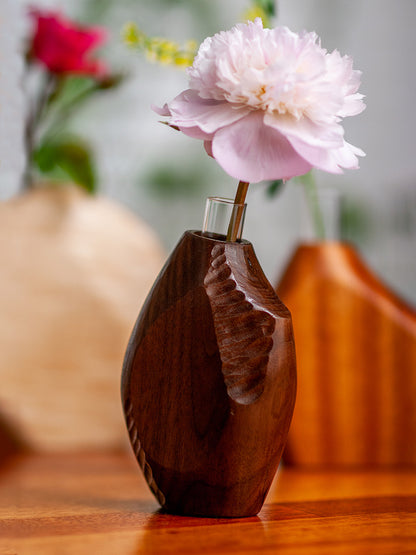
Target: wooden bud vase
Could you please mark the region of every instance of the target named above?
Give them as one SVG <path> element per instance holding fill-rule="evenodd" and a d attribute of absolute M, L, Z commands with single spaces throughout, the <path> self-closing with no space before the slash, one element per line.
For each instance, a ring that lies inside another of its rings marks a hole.
<path fill-rule="evenodd" d="M 296 387 L 295 357 L 291 317 L 265 277 L 249 241 L 228 242 L 223 239 L 207 237 L 200 232 L 186 231 L 157 279 L 134 328 L 126 354 L 122 379 L 122 399 L 132 446 L 150 488 L 163 508 L 172 513 L 198 516 L 239 517 L 256 515 L 261 508 L 279 463 L 288 432 L 294 406 Z"/>
<path fill-rule="evenodd" d="M 416 312 L 402 301 L 373 274 L 352 246 L 336 240 L 299 245 L 277 286 L 278 293 L 293 313 L 298 365 L 299 392 L 284 460 L 296 465 L 333 466 L 391 466 L 416 465 Z"/>

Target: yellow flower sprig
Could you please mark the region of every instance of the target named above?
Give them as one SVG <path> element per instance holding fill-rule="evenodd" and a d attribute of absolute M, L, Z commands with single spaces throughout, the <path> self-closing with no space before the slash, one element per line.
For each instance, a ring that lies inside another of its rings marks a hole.
<path fill-rule="evenodd" d="M 257 18 L 261 18 L 263 22 L 263 27 L 271 27 L 271 21 L 269 16 L 263 7 L 259 5 L 255 4 L 247 9 L 243 14 L 242 21 L 253 21 Z"/>
<path fill-rule="evenodd" d="M 198 43 L 194 40 L 188 40 L 182 45 L 172 40 L 159 37 L 151 37 L 147 35 L 134 23 L 127 23 L 123 30 L 123 37 L 124 41 L 129 47 L 134 48 L 144 53 L 147 59 L 152 62 L 164 65 L 173 65 L 178 67 L 185 68 L 192 65 L 198 49 Z M 253 21 L 258 17 L 262 19 L 264 27 L 271 27 L 272 19 L 276 13 L 276 0 L 252 0 L 252 5 L 245 11 L 242 19 Z"/>
<path fill-rule="evenodd" d="M 258 17 L 262 19 L 264 27 L 273 27 L 273 20 L 277 14 L 277 0 L 252 0 L 251 5 L 244 13 L 244 21 L 248 20 L 253 21 Z"/>
<path fill-rule="evenodd" d="M 132 23 L 127 23 L 123 30 L 123 37 L 124 41 L 129 47 L 137 49 L 144 52 L 148 60 L 155 63 L 159 63 L 163 65 L 172 65 L 184 68 L 192 65 L 198 46 L 197 42 L 193 40 L 188 40 L 182 45 L 174 41 L 165 38 L 155 37 L 150 37 L 140 30 L 136 24 Z"/>

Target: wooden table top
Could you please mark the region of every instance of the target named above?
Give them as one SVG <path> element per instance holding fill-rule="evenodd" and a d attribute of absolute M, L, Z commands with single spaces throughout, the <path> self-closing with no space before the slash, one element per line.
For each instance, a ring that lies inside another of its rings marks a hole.
<path fill-rule="evenodd" d="M 92 454 L 58 454 L 21 456 L 10 461 L 0 472 L 0 555 L 62 555 L 95 554 L 99 555 L 174 554 L 295 554 L 334 555 L 352 553 L 356 555 L 389 554 L 416 554 L 416 470 L 390 471 L 348 471 L 308 471 L 285 468 L 281 470 L 258 517 L 243 519 L 217 519 L 178 517 L 161 513 L 147 487 L 136 463 L 129 454 L 96 453 Z"/>

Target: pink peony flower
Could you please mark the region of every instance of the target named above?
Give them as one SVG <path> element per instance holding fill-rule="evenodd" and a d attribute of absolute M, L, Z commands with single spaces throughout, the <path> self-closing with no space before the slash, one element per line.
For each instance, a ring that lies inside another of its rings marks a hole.
<path fill-rule="evenodd" d="M 363 152 L 345 141 L 342 118 L 360 113 L 365 107 L 361 94 L 357 93 L 360 83 L 360 72 L 353 70 L 351 57 L 341 57 L 338 51 L 330 53 L 323 49 L 315 33 L 295 34 L 285 27 L 264 30 L 260 18 L 206 39 L 200 47 L 192 67 L 188 69 L 190 87 L 157 112 L 170 117 L 169 124 L 177 127 L 187 135 L 204 140 L 206 150 L 228 174 L 242 181 L 255 182 L 267 179 L 286 179 L 306 173 L 313 167 L 333 173 L 342 173 L 342 168 L 354 169 L 358 167 L 357 156 L 364 156 Z"/>
<path fill-rule="evenodd" d="M 90 53 L 105 40 L 107 34 L 104 29 L 95 27 L 82 27 L 57 13 L 37 10 L 32 10 L 31 15 L 34 19 L 34 29 L 30 53 L 52 73 L 59 74 L 64 73 L 85 74 L 95 76 L 101 76 L 106 73 L 106 69 L 101 62 L 90 58 Z"/>

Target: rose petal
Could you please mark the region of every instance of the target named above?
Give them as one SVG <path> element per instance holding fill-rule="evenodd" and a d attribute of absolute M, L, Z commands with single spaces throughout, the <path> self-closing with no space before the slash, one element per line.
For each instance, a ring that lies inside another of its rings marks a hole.
<path fill-rule="evenodd" d="M 104 63 L 89 57 L 92 51 L 107 39 L 108 33 L 104 28 L 81 26 L 77 23 L 70 20 L 53 11 L 33 9 L 29 12 L 34 21 L 34 28 L 31 46 L 31 55 L 46 67 L 50 72 L 58 74 L 65 73 L 85 74 L 99 77 L 108 72 Z"/>
<path fill-rule="evenodd" d="M 250 107 L 244 106 L 235 106 L 225 101 L 203 99 L 199 97 L 195 90 L 188 89 L 176 97 L 168 106 L 172 116 L 171 123 L 182 128 L 198 126 L 204 133 L 211 133 L 240 119 L 251 111 Z"/>
<path fill-rule="evenodd" d="M 304 174 L 311 169 L 312 165 L 301 157 L 282 134 L 273 128 L 263 125 L 263 113 L 257 112 L 252 113 L 236 122 L 218 131 L 214 136 L 212 143 L 212 155 L 226 172 L 237 179 L 249 182 L 257 182 L 267 179 L 288 179 L 294 176 Z"/>

